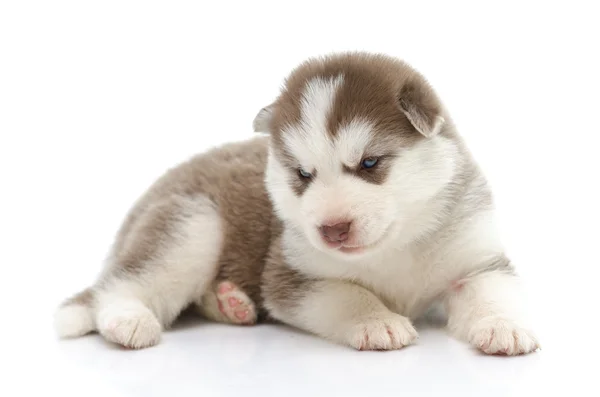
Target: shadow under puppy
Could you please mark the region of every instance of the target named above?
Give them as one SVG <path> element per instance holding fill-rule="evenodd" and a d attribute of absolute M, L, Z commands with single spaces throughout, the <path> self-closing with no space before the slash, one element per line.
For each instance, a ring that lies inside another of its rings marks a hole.
<path fill-rule="evenodd" d="M 418 335 L 411 322 L 423 315 L 434 303 L 441 303 L 446 311 L 450 333 L 487 353 L 514 355 L 535 351 L 539 343 L 524 321 L 517 275 L 496 233 L 492 195 L 488 183 L 457 132 L 446 109 L 425 78 L 403 61 L 380 54 L 353 52 L 308 59 L 291 72 L 275 102 L 260 111 L 254 122 L 254 130 L 265 133 L 242 142 L 229 143 L 194 157 L 167 172 L 137 201 L 121 226 L 105 266 L 94 285 L 64 302 L 56 312 L 55 323 L 59 335 L 73 338 L 96 330 L 109 341 L 136 349 L 158 344 L 161 334 L 187 306 L 193 305 L 212 320 L 247 325 L 268 317 L 357 349 L 398 349 L 414 342 Z"/>

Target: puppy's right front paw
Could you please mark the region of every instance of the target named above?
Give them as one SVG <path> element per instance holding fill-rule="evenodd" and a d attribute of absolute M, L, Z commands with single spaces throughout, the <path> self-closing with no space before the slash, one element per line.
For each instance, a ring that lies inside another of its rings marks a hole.
<path fill-rule="evenodd" d="M 348 335 L 348 343 L 353 347 L 359 350 L 395 350 L 411 344 L 418 338 L 418 334 L 408 318 L 391 312 L 368 318 L 354 325 Z"/>

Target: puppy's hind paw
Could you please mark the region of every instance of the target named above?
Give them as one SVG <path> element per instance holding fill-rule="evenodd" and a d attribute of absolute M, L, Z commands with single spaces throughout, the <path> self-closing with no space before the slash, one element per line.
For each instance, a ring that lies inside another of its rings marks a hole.
<path fill-rule="evenodd" d="M 238 287 L 234 283 L 227 281 L 222 281 L 217 285 L 216 290 L 217 298 L 220 312 L 227 317 L 230 322 L 234 324 L 241 324 L 246 325 L 256 323 L 257 319 L 256 310 L 253 301 Z"/>
<path fill-rule="evenodd" d="M 156 345 L 160 340 L 162 332 L 162 328 L 157 319 L 151 311 L 145 308 L 138 310 L 134 310 L 125 308 L 111 307 L 100 311 L 98 315 L 98 329 L 105 339 L 128 348 L 137 349 L 146 348 Z"/>

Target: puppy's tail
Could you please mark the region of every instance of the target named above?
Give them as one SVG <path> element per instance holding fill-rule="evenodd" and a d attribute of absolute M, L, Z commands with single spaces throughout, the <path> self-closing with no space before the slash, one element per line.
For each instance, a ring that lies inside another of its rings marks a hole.
<path fill-rule="evenodd" d="M 92 288 L 87 288 L 64 301 L 57 310 L 54 315 L 54 328 L 60 338 L 74 338 L 82 336 L 96 330 L 95 322 L 94 307 L 94 293 Z"/>

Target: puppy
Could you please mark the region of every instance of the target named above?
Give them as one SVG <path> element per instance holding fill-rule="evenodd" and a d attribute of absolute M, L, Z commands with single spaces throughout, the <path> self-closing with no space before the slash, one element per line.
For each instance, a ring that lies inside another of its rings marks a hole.
<path fill-rule="evenodd" d="M 270 318 L 356 349 L 398 349 L 414 343 L 418 335 L 412 323 L 435 304 L 441 304 L 447 312 L 449 332 L 486 353 L 513 355 L 534 352 L 539 346 L 522 313 L 518 276 L 499 239 L 494 222 L 494 206 L 490 187 L 454 126 L 447 110 L 423 76 L 403 61 L 383 55 L 355 52 L 309 59 L 292 71 L 275 101 L 257 114 L 253 129 L 266 135 L 212 149 L 187 161 L 163 175 L 134 206 L 121 227 L 105 267 L 94 285 L 61 304 L 54 319 L 59 336 L 74 337 L 96 330 L 111 342 L 134 348 L 152 347 L 184 308 L 193 305 L 212 320 L 246 325 Z"/>

